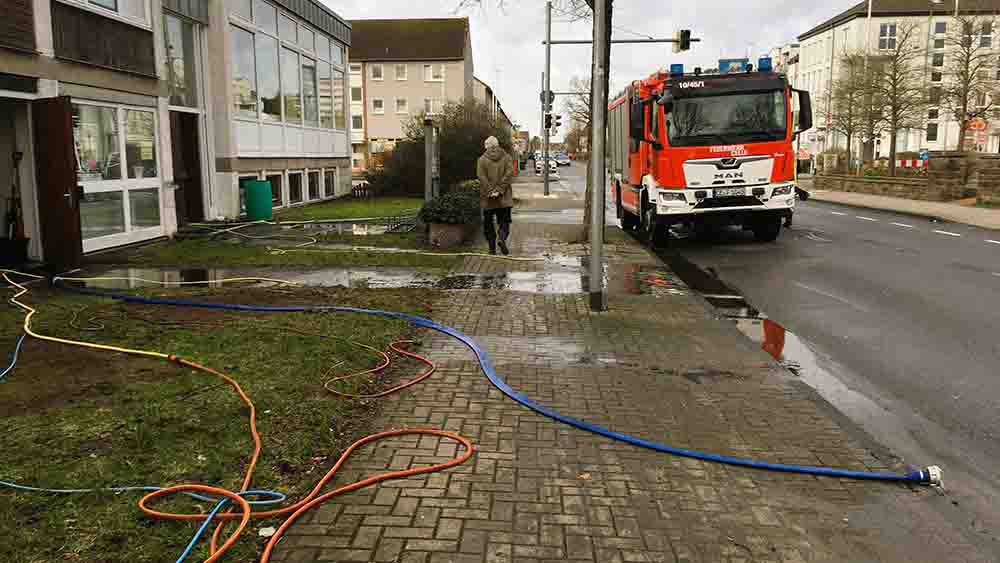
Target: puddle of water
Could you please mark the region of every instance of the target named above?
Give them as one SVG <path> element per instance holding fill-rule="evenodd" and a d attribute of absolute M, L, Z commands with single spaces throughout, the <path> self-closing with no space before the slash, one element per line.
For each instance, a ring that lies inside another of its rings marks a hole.
<path fill-rule="evenodd" d="M 314 223 L 301 225 L 304 230 L 320 230 L 324 232 L 339 234 L 343 235 L 364 236 L 379 235 L 386 234 L 389 230 L 388 226 L 383 224 L 355 223 Z"/>

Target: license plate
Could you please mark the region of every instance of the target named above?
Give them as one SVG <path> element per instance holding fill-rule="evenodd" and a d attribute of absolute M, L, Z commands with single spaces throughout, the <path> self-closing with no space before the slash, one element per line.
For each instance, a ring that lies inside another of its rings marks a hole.
<path fill-rule="evenodd" d="M 744 188 L 720 188 L 714 190 L 714 197 L 725 197 L 744 196 L 746 192 Z"/>

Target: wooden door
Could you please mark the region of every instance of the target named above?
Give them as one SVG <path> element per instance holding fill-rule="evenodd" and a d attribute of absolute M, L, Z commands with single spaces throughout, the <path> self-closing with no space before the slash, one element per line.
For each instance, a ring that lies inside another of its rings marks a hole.
<path fill-rule="evenodd" d="M 183 112 L 170 112 L 171 144 L 174 174 L 174 180 L 178 187 L 176 198 L 179 225 L 205 220 L 204 213 L 199 137 L 199 115 Z"/>
<path fill-rule="evenodd" d="M 83 252 L 80 213 L 80 199 L 82 195 L 82 187 L 78 187 L 75 149 L 70 98 L 66 96 L 36 100 L 33 104 L 34 143 L 39 211 L 44 259 L 49 270 L 55 272 L 62 272 L 79 266 L 82 261 Z"/>

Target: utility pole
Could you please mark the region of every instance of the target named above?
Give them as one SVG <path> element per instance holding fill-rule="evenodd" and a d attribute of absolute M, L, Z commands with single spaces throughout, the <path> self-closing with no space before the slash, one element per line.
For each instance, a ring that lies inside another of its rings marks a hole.
<path fill-rule="evenodd" d="M 605 179 L 606 171 L 605 152 L 607 103 L 606 80 L 609 62 L 606 57 L 607 21 L 610 0 L 594 0 L 593 10 L 594 18 L 593 46 L 592 97 L 591 103 L 592 119 L 590 138 L 591 158 L 591 225 L 589 269 L 589 281 L 590 307 L 592 311 L 607 311 L 607 297 L 604 285 L 604 260 L 603 255 L 605 212 Z"/>
<path fill-rule="evenodd" d="M 550 134 L 545 122 L 545 115 L 550 103 L 550 99 L 549 92 L 551 88 L 551 28 L 552 2 L 550 0 L 546 2 L 546 32 L 545 55 L 545 66 L 543 92 L 543 117 L 542 121 L 543 133 L 543 162 L 542 166 L 543 182 L 543 195 L 550 196 L 549 155 Z"/>

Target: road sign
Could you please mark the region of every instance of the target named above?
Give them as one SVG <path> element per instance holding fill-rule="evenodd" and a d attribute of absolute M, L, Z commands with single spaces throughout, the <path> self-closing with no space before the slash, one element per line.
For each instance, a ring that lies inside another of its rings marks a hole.
<path fill-rule="evenodd" d="M 921 149 L 918 154 L 920 160 L 925 161 L 929 160 L 929 153 L 927 149 Z"/>

